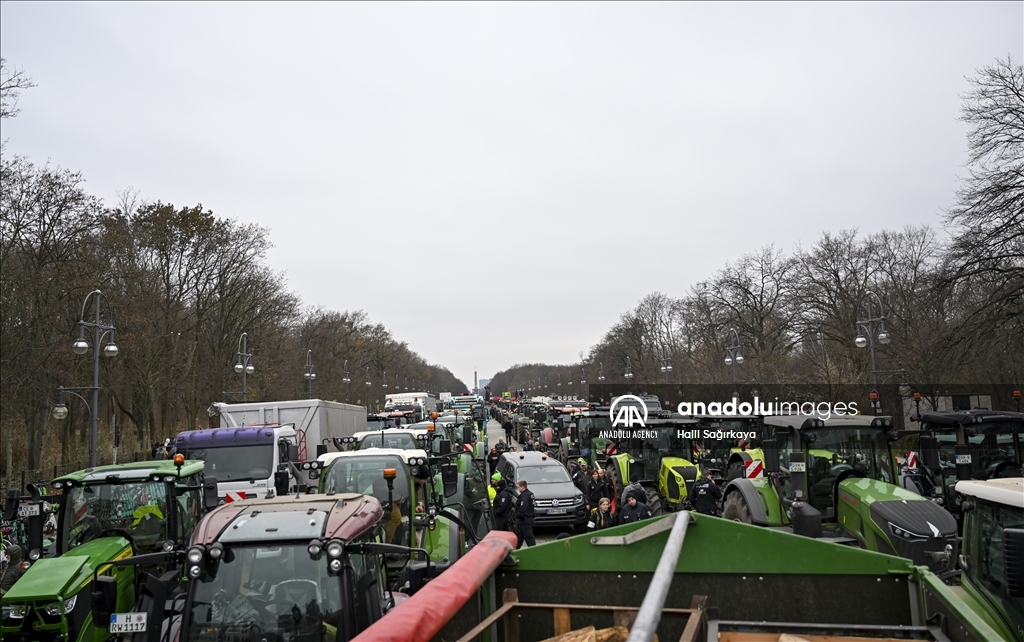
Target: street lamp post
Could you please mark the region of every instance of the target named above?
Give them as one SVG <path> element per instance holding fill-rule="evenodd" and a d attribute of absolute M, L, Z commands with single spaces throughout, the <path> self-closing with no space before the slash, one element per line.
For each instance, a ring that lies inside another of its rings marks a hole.
<path fill-rule="evenodd" d="M 624 376 L 627 380 L 627 381 L 631 381 L 634 376 L 632 370 L 630 357 L 626 356 L 626 366 Z"/>
<path fill-rule="evenodd" d="M 369 411 L 370 405 L 370 391 L 372 384 L 369 371 L 369 365 L 366 368 L 366 378 L 365 382 L 367 394 L 366 406 Z"/>
<path fill-rule="evenodd" d="M 108 358 L 116 357 L 119 351 L 115 341 L 115 327 L 110 323 L 103 323 L 101 312 L 101 302 L 106 301 L 108 316 L 111 315 L 109 302 L 100 290 L 94 290 L 87 295 L 83 303 L 78 326 L 78 337 L 71 347 L 77 355 L 84 355 L 91 348 L 85 337 L 85 328 L 93 328 L 94 338 L 92 346 L 93 354 L 93 383 L 91 387 L 77 389 L 92 391 L 92 404 L 86 403 L 90 411 L 90 434 L 89 453 L 90 467 L 97 466 L 97 453 L 99 373 L 100 342 L 106 337 L 107 342 L 102 349 L 103 355 Z M 61 387 L 59 391 L 58 405 L 54 410 L 54 416 L 59 420 L 67 416 L 67 410 L 63 403 L 63 391 L 68 391 L 72 389 Z M 95 317 L 93 322 L 84 321 L 90 300 L 94 301 Z"/>
<path fill-rule="evenodd" d="M 738 333 L 734 328 L 730 328 L 730 332 L 735 341 L 734 345 L 730 346 L 726 348 L 726 353 L 725 363 L 732 366 L 733 383 L 737 382 L 736 364 L 743 364 L 744 358 L 741 352 L 741 348 Z"/>
<path fill-rule="evenodd" d="M 663 347 L 661 362 L 661 371 L 665 377 L 665 384 L 669 384 L 669 374 L 673 369 L 667 345 Z"/>
<path fill-rule="evenodd" d="M 885 345 L 890 342 L 890 336 L 886 329 L 886 321 L 881 300 L 878 295 L 869 290 L 862 296 L 861 304 L 866 298 L 867 304 L 868 318 L 856 322 L 858 333 L 854 343 L 859 348 L 869 347 L 873 382 L 876 391 L 879 385 L 878 376 L 879 371 L 876 366 L 874 324 L 879 322 L 880 328 L 877 338 L 879 343 Z M 878 302 L 879 316 L 875 317 L 872 305 L 872 297 Z"/>
<path fill-rule="evenodd" d="M 307 350 L 304 377 L 307 383 L 307 398 L 312 398 L 312 384 L 316 377 L 314 370 L 314 365 L 312 361 L 312 355 L 311 350 Z"/>
<path fill-rule="evenodd" d="M 239 338 L 236 350 L 236 363 L 234 366 L 234 371 L 242 375 L 242 402 L 247 401 L 247 376 L 254 372 L 254 367 L 252 361 L 252 354 L 248 345 L 248 335 L 244 331 Z"/>
<path fill-rule="evenodd" d="M 604 381 L 606 377 L 605 376 L 603 368 L 603 362 L 599 362 L 599 366 L 598 381 L 600 382 Z"/>
<path fill-rule="evenodd" d="M 346 403 L 351 403 L 350 398 L 350 388 L 351 379 L 348 367 L 348 363 L 347 358 L 344 362 L 344 370 L 342 382 L 346 385 Z"/>

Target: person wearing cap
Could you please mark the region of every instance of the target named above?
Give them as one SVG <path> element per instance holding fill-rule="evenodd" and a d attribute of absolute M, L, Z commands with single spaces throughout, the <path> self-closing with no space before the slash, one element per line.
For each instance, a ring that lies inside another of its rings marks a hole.
<path fill-rule="evenodd" d="M 509 487 L 504 483 L 500 472 L 495 472 L 491 478 L 491 488 L 495 490 L 495 494 L 491 501 L 495 527 L 495 530 L 510 531 L 509 519 L 512 512 L 514 499 Z"/>
<path fill-rule="evenodd" d="M 497 450 L 497 446 L 491 448 L 486 459 L 489 467 L 490 473 L 493 475 L 500 460 L 501 454 Z"/>

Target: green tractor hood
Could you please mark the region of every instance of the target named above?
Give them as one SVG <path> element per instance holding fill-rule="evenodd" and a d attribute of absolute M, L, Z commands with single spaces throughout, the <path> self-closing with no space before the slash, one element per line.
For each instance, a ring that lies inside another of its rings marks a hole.
<path fill-rule="evenodd" d="M 67 599 L 76 594 L 92 581 L 94 569 L 112 560 L 128 557 L 132 554 L 130 543 L 123 537 L 108 537 L 89 542 L 70 551 L 61 557 L 40 559 L 34 563 L 4 596 L 3 601 L 7 603 L 24 603 L 46 599 L 54 601 L 60 598 Z"/>

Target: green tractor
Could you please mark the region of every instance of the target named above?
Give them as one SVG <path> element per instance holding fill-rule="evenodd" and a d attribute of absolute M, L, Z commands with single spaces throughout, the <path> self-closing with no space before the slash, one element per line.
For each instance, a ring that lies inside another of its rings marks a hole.
<path fill-rule="evenodd" d="M 425 450 L 371 448 L 357 451 L 327 453 L 319 456 L 319 492 L 327 494 L 352 493 L 372 495 L 385 507 L 384 542 L 427 551 L 429 561 L 406 562 L 403 556 L 389 557 L 389 575 L 393 581 L 403 571 L 423 580 L 422 573 L 438 574 L 459 558 L 470 543 L 474 543 L 487 534 L 491 517 L 487 492 L 488 480 L 480 463 L 468 450 L 430 457 Z"/>
<path fill-rule="evenodd" d="M 617 503 L 622 490 L 635 474 L 645 491 L 647 505 L 653 516 L 663 512 L 689 509 L 689 494 L 694 482 L 701 476 L 701 463 L 704 453 L 699 447 L 700 437 L 697 420 L 679 415 L 670 414 L 666 417 L 649 417 L 643 428 L 635 428 L 618 431 L 626 434 L 614 439 L 606 448 L 608 455 L 604 465 L 615 492 L 613 503 Z"/>
<path fill-rule="evenodd" d="M 955 484 L 955 491 L 960 495 L 964 521 L 963 545 L 961 559 L 961 597 L 980 618 L 1003 635 L 1003 639 L 1024 642 L 1024 479 L 1018 477 L 960 481 Z"/>
<path fill-rule="evenodd" d="M 693 415 L 698 422 L 697 428 L 700 432 L 700 437 L 694 444 L 694 450 L 702 452 L 701 459 L 713 473 L 713 478 L 719 482 L 763 474 L 763 452 L 761 445 L 763 438 L 763 417 L 759 415 Z"/>
<path fill-rule="evenodd" d="M 891 417 L 844 416 L 827 419 L 804 416 L 769 416 L 764 419 L 766 438 L 763 442 L 765 476 L 733 479 L 724 487 L 723 517 L 737 521 L 789 530 L 802 535 L 858 545 L 867 549 L 911 559 L 941 575 L 951 573 L 957 558 L 958 539 L 956 521 L 941 506 L 897 485 L 897 470 L 891 443 L 899 437 Z"/>
<path fill-rule="evenodd" d="M 943 504 L 960 523 L 961 519 L 960 494 L 954 489 L 959 480 L 979 480 L 1021 477 L 1024 458 L 1024 413 L 1004 411 L 969 410 L 965 411 L 927 412 L 912 418 L 921 423 L 920 454 L 913 452 L 908 455 L 906 468 L 901 471 L 901 485 Z"/>
<path fill-rule="evenodd" d="M 109 613 L 130 612 L 139 593 L 135 564 L 119 567 L 113 562 L 182 547 L 207 509 L 217 505 L 216 480 L 203 477 L 204 462 L 179 459 L 94 467 L 60 477 L 52 481 L 52 487 L 61 493 L 57 499 L 58 533 L 49 557 L 40 558 L 38 551 L 30 552 L 28 570 L 2 598 L 2 639 L 12 642 L 67 641 L 97 642 L 111 638 L 109 622 L 93 620 L 92 592 L 101 586 L 106 587 Z M 16 495 L 9 498 L 7 510 L 11 511 L 10 502 L 20 500 Z"/>

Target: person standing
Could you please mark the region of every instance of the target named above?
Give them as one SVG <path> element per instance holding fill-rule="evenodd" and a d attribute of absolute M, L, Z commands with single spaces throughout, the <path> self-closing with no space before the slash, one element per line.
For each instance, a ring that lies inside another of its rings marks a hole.
<path fill-rule="evenodd" d="M 507 417 L 502 425 L 502 427 L 505 433 L 505 439 L 508 444 L 512 444 L 512 438 L 513 426 L 511 421 Z"/>
<path fill-rule="evenodd" d="M 499 462 L 501 454 L 497 450 L 497 446 L 491 448 L 488 454 L 487 459 L 490 474 L 494 475 L 496 471 L 496 468 Z"/>
<path fill-rule="evenodd" d="M 624 524 L 637 522 L 651 517 L 651 513 L 646 504 L 638 502 L 635 495 L 629 494 L 627 497 L 627 503 L 620 512 L 619 519 L 620 523 Z"/>
<path fill-rule="evenodd" d="M 588 510 L 592 510 L 598 507 L 603 498 L 601 485 L 597 469 L 592 469 L 590 475 L 590 479 L 586 482 L 586 486 L 584 490 L 584 494 L 588 505 Z"/>
<path fill-rule="evenodd" d="M 712 474 L 710 470 L 705 470 L 702 479 L 695 483 L 692 488 L 692 494 L 694 507 L 698 513 L 715 516 L 719 514 L 719 507 L 718 503 L 722 496 L 722 491 L 712 479 Z"/>
<path fill-rule="evenodd" d="M 608 528 L 614 525 L 614 518 L 611 512 L 611 507 L 610 500 L 602 497 L 595 508 L 590 511 L 589 521 L 587 525 L 588 532 Z"/>
<path fill-rule="evenodd" d="M 535 546 L 536 542 L 534 537 L 533 528 L 535 513 L 534 498 L 533 494 L 528 488 L 528 483 L 524 480 L 518 481 L 519 494 L 515 508 L 518 526 L 517 533 L 517 549 L 521 547 L 524 542 L 529 546 Z"/>
<path fill-rule="evenodd" d="M 509 531 L 509 520 L 513 509 L 514 499 L 507 483 L 503 481 L 501 473 L 495 473 L 492 477 L 492 487 L 496 490 L 495 495 L 492 501 L 492 507 L 496 530 Z"/>
<path fill-rule="evenodd" d="M 643 487 L 639 482 L 639 477 L 635 472 L 631 476 L 631 483 L 623 489 L 620 499 L 620 506 L 625 507 L 627 502 L 627 497 L 630 496 L 636 497 L 639 502 L 646 505 L 646 492 Z"/>
<path fill-rule="evenodd" d="M 610 481 L 607 479 L 605 469 L 597 467 L 599 482 L 601 486 L 601 496 L 608 499 L 610 502 L 613 498 L 613 492 Z"/>

